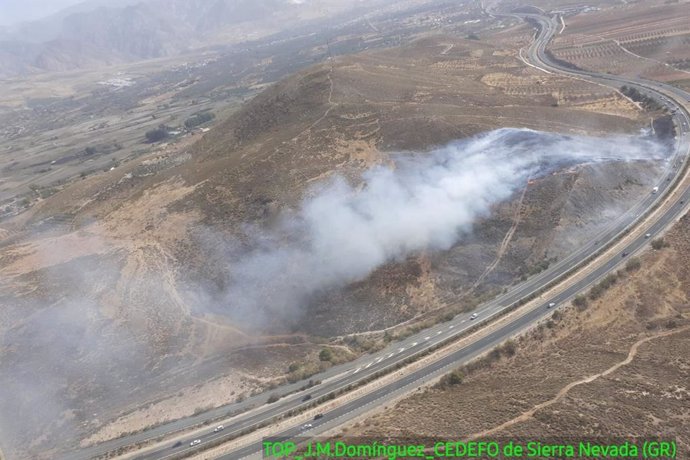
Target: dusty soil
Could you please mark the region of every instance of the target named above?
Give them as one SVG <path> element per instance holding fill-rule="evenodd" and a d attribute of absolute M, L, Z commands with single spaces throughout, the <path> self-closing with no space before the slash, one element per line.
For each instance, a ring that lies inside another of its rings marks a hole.
<path fill-rule="evenodd" d="M 686 215 L 665 237 L 671 247 L 658 251 L 647 251 L 641 258 L 642 268 L 632 273 L 584 310 L 571 307 L 555 313 L 551 319 L 520 339 L 515 357 L 487 360 L 471 369 L 465 368 L 463 381 L 459 385 L 433 388 L 412 396 L 385 412 L 374 416 L 348 429 L 348 436 L 357 435 L 412 438 L 416 436 L 456 439 L 571 439 L 603 437 L 616 438 L 636 437 L 647 438 L 660 436 L 677 440 L 681 454 L 690 452 L 687 383 L 690 377 L 690 274 L 687 256 L 690 245 L 690 216 Z"/>
<path fill-rule="evenodd" d="M 645 2 L 573 15 L 566 15 L 565 19 L 566 27 L 563 34 L 557 36 L 552 45 L 552 50 L 557 57 L 570 62 L 580 67 L 621 74 L 636 75 L 685 86 L 690 77 L 690 15 L 687 2 L 669 3 L 658 1 Z"/>
<path fill-rule="evenodd" d="M 422 154 L 430 147 L 493 128 L 509 126 L 573 133 L 637 132 L 649 119 L 615 91 L 544 74 L 523 65 L 517 51 L 531 40 L 528 28 L 518 26 L 481 41 L 442 36 L 424 37 L 410 45 L 335 59 L 301 72 L 269 88 L 195 143 L 196 138 L 165 147 L 103 174 L 82 180 L 43 200 L 28 211 L 3 224 L 0 257 L 1 334 L 0 413 L 28 413 L 23 425 L 3 426 L 3 435 L 22 447 L 18 454 L 36 458 L 43 448 L 75 439 L 96 441 L 235 400 L 237 396 L 284 377 L 290 362 L 316 362 L 324 339 L 343 346 L 337 336 L 394 326 L 446 307 L 448 297 L 468 290 L 468 304 L 512 282 L 547 257 L 566 253 L 607 221 L 606 210 L 622 209 L 647 189 L 649 164 L 612 165 L 597 171 L 585 167 L 535 181 L 477 225 L 474 235 L 444 254 L 416 254 L 405 262 L 389 264 L 342 291 L 326 293 L 291 323 L 278 321 L 265 331 L 254 331 L 228 313 L 226 305 L 194 286 L 222 287 L 232 263 L 227 243 L 247 240 L 247 225 L 269 226 L 282 210 L 296 206 L 312 184 L 337 173 L 356 183 L 367 167 L 390 164 L 393 153 L 406 149 Z"/>

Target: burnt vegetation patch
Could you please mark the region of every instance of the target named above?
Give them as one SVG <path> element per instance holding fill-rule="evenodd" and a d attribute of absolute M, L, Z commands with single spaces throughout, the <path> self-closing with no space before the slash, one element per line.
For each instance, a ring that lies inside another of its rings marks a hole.
<path fill-rule="evenodd" d="M 620 89 L 623 94 L 631 99 L 636 102 L 639 102 L 645 110 L 655 111 L 662 110 L 663 106 L 655 99 L 648 95 L 639 91 L 638 89 L 624 85 Z"/>

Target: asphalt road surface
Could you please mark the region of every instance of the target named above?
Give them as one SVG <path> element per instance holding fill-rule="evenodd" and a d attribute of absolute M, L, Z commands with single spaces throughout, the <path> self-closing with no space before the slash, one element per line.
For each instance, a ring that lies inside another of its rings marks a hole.
<path fill-rule="evenodd" d="M 566 74 L 614 87 L 633 86 L 654 97 L 673 112 L 678 132 L 675 149 L 662 178 L 658 181 L 659 193 L 650 193 L 590 242 L 543 272 L 512 288 L 504 294 L 476 309 L 477 318 L 472 320 L 470 314 L 460 314 L 450 321 L 426 329 L 381 351 L 332 368 L 311 378 L 323 382 L 307 390 L 299 391 L 306 381 L 283 386 L 272 392 L 255 396 L 240 403 L 230 404 L 201 414 L 165 424 L 144 432 L 113 440 L 74 452 L 64 457 L 75 460 L 92 458 L 112 450 L 183 430 L 251 408 L 256 408 L 230 420 L 213 423 L 196 435 L 190 435 L 181 444 L 170 442 L 136 458 L 143 459 L 167 459 L 197 450 L 189 445 L 192 440 L 199 439 L 202 447 L 211 441 L 230 439 L 233 435 L 301 406 L 305 406 L 322 396 L 357 382 L 455 336 L 461 335 L 476 324 L 487 321 L 519 301 L 572 271 L 636 222 L 664 196 L 664 191 L 673 183 L 690 151 L 689 133 L 690 117 L 685 109 L 675 101 L 690 101 L 690 95 L 677 88 L 661 83 L 638 79 L 629 80 L 617 76 L 564 68 L 550 61 L 544 49 L 561 25 L 557 18 L 525 14 L 518 17 L 531 19 L 542 25 L 538 35 L 525 57 L 530 64 L 550 72 Z M 556 297 L 544 299 L 543 303 L 500 328 L 457 351 L 412 372 L 401 372 L 398 379 L 332 410 L 323 413 L 323 417 L 311 422 L 311 427 L 295 426 L 274 435 L 278 437 L 316 436 L 437 377 L 487 351 L 551 314 L 548 304 L 552 302 L 558 307 L 619 266 L 680 216 L 690 199 L 690 188 L 666 212 L 654 221 L 646 222 L 645 233 L 651 234 L 650 239 L 643 236 L 633 241 L 619 253 L 612 256 L 600 267 Z M 262 445 L 258 441 L 220 458 L 227 459 L 260 456 Z M 272 393 L 289 395 L 272 404 L 265 404 Z M 220 424 L 225 426 L 224 431 L 214 432 L 214 427 Z M 306 395 L 312 398 L 304 402 Z"/>

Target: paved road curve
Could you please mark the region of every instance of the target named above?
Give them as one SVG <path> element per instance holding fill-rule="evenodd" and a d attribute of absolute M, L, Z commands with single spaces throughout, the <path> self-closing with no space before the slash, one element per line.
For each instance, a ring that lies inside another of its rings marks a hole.
<path fill-rule="evenodd" d="M 471 327 L 485 321 L 566 274 L 595 254 L 608 242 L 613 240 L 634 223 L 663 196 L 663 192 L 672 182 L 681 169 L 677 165 L 687 158 L 690 147 L 688 132 L 690 118 L 687 112 L 676 100 L 687 101 L 690 95 L 669 85 L 639 79 L 627 80 L 617 76 L 565 69 L 550 61 L 544 49 L 560 26 L 556 19 L 537 15 L 520 15 L 539 23 L 541 28 L 535 41 L 526 54 L 531 64 L 552 72 L 564 73 L 611 86 L 617 87 L 626 84 L 652 95 L 673 111 L 679 133 L 673 159 L 669 161 L 665 176 L 658 182 L 659 194 L 650 194 L 629 210 L 589 243 L 544 271 L 477 309 L 478 318 L 471 320 L 469 314 L 458 315 L 452 321 L 434 326 L 374 354 L 361 357 L 355 361 L 334 367 L 314 378 L 324 382 L 306 391 L 299 391 L 272 404 L 265 404 L 270 394 L 262 394 L 237 404 L 232 404 L 192 417 L 169 423 L 148 431 L 114 440 L 72 453 L 65 457 L 76 460 L 91 458 L 117 448 L 185 429 L 225 416 L 230 411 L 240 412 L 254 406 L 258 409 L 235 417 L 230 423 L 222 422 L 227 428 L 223 431 L 215 433 L 212 425 L 196 436 L 192 435 L 178 447 L 170 443 L 137 458 L 144 459 L 164 459 L 190 452 L 189 441 L 199 438 L 203 443 L 224 438 L 291 410 L 310 403 L 302 400 L 308 393 L 312 400 L 359 381 L 443 341 L 461 334 Z M 626 259 L 617 253 L 602 266 L 555 298 L 546 299 L 543 304 L 519 317 L 488 335 L 445 357 L 410 373 L 402 373 L 399 379 L 336 409 L 324 413 L 324 417 L 312 422 L 313 427 L 306 430 L 297 425 L 275 436 L 316 435 L 341 424 L 366 411 L 414 388 L 481 354 L 510 337 L 528 328 L 552 312 L 545 307 L 550 301 L 560 305 L 615 268 Z M 682 197 L 671 208 L 655 221 L 646 223 L 648 227 L 645 232 L 655 235 L 667 228 L 682 212 L 690 197 L 690 190 L 685 190 Z M 221 458 L 236 459 L 258 453 L 261 448 L 260 443 L 255 443 Z M 622 251 L 631 254 L 643 247 L 650 240 L 640 237 Z M 276 389 L 280 395 L 296 391 L 307 382 L 299 382 Z"/>

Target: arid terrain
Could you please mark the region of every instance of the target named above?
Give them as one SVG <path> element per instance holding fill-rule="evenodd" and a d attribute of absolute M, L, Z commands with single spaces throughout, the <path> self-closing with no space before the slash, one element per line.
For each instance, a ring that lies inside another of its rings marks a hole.
<path fill-rule="evenodd" d="M 660 2 L 651 1 L 625 7 L 612 8 L 607 10 L 590 12 L 572 17 L 566 13 L 563 18 L 566 25 L 563 33 L 553 42 L 552 51 L 555 56 L 579 67 L 613 73 L 640 76 L 670 83 L 686 89 L 690 87 L 690 17 L 687 2 Z"/>
<path fill-rule="evenodd" d="M 554 313 L 550 319 L 516 341 L 502 353 L 489 355 L 459 371 L 460 378 L 453 384 L 446 382 L 421 392 L 345 429 L 347 436 L 365 436 L 412 439 L 418 436 L 425 438 L 454 439 L 578 440 L 584 437 L 622 440 L 628 438 L 648 439 L 661 437 L 678 441 L 679 459 L 690 452 L 688 408 L 690 399 L 687 383 L 690 379 L 688 356 L 690 341 L 690 277 L 687 254 L 690 247 L 690 218 L 687 214 L 664 238 L 670 247 L 645 252 L 640 258 L 641 268 L 634 270 L 622 270 L 622 279 L 597 300 L 584 307 L 570 306 Z"/>
<path fill-rule="evenodd" d="M 519 21 L 491 19 L 482 27 L 473 22 L 480 9 L 473 7 L 444 6 L 436 16 L 423 9 L 380 16 L 327 34 L 295 39 L 233 64 L 242 51 L 183 64 L 172 58 L 163 72 L 135 66 L 70 76 L 57 89 L 38 75 L 24 97 L 17 97 L 17 81 L 3 81 L 1 118 L 8 121 L 0 193 L 5 201 L 0 236 L 0 414 L 25 413 L 20 422 L 0 417 L 0 445 L 15 458 L 50 458 L 59 451 L 108 439 L 229 402 L 379 347 L 390 338 L 474 305 L 545 267 L 589 239 L 649 190 L 660 170 L 660 161 L 644 160 L 576 164 L 524 182 L 508 199 L 496 204 L 446 251 L 419 251 L 388 263 L 344 286 L 320 289 L 289 312 L 270 310 L 285 294 L 266 285 L 266 302 L 254 309 L 235 309 L 236 270 L 246 253 L 283 238 L 284 223 L 329 180 L 340 177 L 357 191 L 367 188 L 366 172 L 378 166 L 394 169 L 407 159 L 423 157 L 437 147 L 499 128 L 523 128 L 572 136 L 651 135 L 650 122 L 665 114 L 645 109 L 615 90 L 539 71 L 521 60 L 521 49 L 530 43 L 534 31 Z M 598 301 L 582 312 L 571 311 L 538 333 L 542 338 L 521 340 L 516 356 L 470 374 L 458 389 L 433 390 L 399 405 L 401 415 L 420 401 L 445 400 L 475 384 L 476 394 L 492 385 L 507 395 L 526 389 L 512 409 L 493 404 L 494 416 L 472 417 L 476 427 L 452 418 L 463 411 L 426 412 L 428 419 L 448 417 L 443 433 L 470 434 L 496 426 L 539 403 L 542 394 L 558 392 L 567 377 L 581 378 L 620 362 L 637 339 L 683 326 L 683 300 L 651 303 L 649 288 L 686 296 L 683 274 L 661 269 L 683 260 L 684 235 L 678 228 L 670 239 L 672 247 L 645 257 L 642 270 L 630 274 L 624 303 Z M 217 115 L 212 128 L 183 131 L 161 143 L 143 143 L 144 133 L 164 122 L 177 131 L 189 117 L 208 108 Z M 582 346 L 581 365 L 564 358 L 547 380 L 538 368 L 557 347 L 564 355 Z M 649 350 L 662 343 L 682 348 L 682 332 L 641 343 L 637 357 L 661 360 Z M 424 417 L 392 417 L 385 422 L 405 436 Z M 96 91 L 100 82 L 132 76 L 136 84 Z M 568 34 L 586 33 L 579 16 L 568 17 Z M 486 410 L 486 403 L 478 397 L 464 399 L 468 411 Z M 523 365 L 536 374 L 530 384 L 513 370 Z M 379 416 L 366 424 L 366 432 L 375 434 L 383 419 Z M 644 283 L 645 277 L 663 273 L 664 284 Z M 331 361 L 318 358 L 325 345 L 336 354 Z M 516 384 L 488 377 L 499 371 Z M 96 147 L 94 162 L 81 153 Z M 557 42 L 556 55 L 565 46 L 566 34 Z M 688 414 L 655 414 L 661 420 Z M 565 327 L 585 319 L 579 329 Z M 593 338 L 583 342 L 577 331 Z"/>

